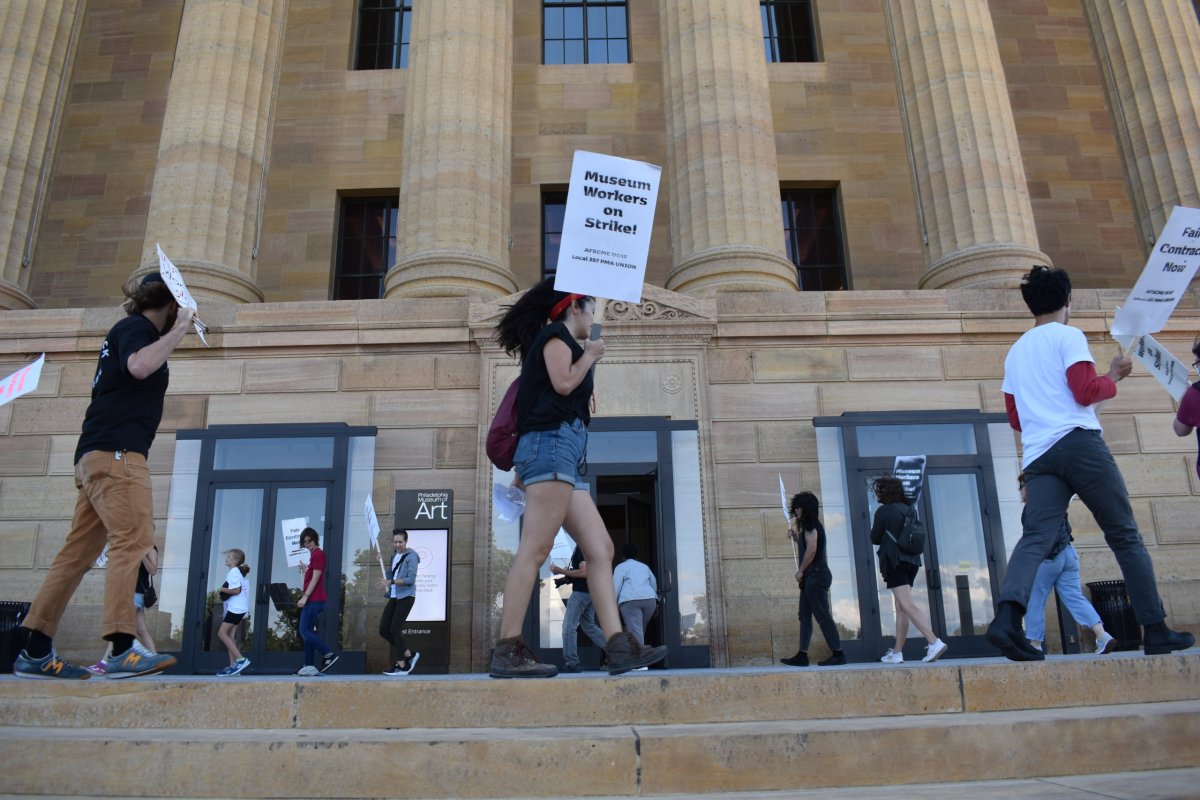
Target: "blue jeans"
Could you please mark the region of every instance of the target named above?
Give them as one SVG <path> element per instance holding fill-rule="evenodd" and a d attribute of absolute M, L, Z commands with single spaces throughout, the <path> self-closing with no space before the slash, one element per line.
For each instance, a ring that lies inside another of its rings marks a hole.
<path fill-rule="evenodd" d="M 589 592 L 572 591 L 566 605 L 563 622 L 563 653 L 564 665 L 570 667 L 579 665 L 577 638 L 577 631 L 581 626 L 585 634 L 603 651 L 606 643 L 603 632 L 596 622 L 595 611 Z"/>
<path fill-rule="evenodd" d="M 1099 431 L 1079 428 L 1065 435 L 1025 468 L 1027 499 L 1024 515 L 1023 535 L 1012 552 L 998 600 L 1015 604 L 1028 611 L 1031 590 L 1041 563 L 1056 544 L 1071 496 L 1077 494 L 1095 518 L 1121 569 L 1138 624 L 1143 626 L 1162 622 L 1166 615 L 1156 585 L 1154 569 L 1136 524 L 1123 478 Z"/>
<path fill-rule="evenodd" d="M 1043 642 L 1045 634 L 1045 619 L 1044 610 L 1051 588 L 1056 588 L 1059 598 L 1079 625 L 1090 628 L 1101 621 L 1099 616 L 1082 591 L 1078 556 L 1074 546 L 1068 545 L 1054 558 L 1042 562 L 1037 571 L 1029 599 L 1029 605 L 1025 618 L 1026 637 L 1032 641 Z"/>
<path fill-rule="evenodd" d="M 301 610 L 299 626 L 304 648 L 304 662 L 306 666 L 314 666 L 317 654 L 324 656 L 332 651 L 317 634 L 316 630 L 318 617 L 324 610 L 326 605 L 326 601 L 314 601 L 308 600 Z"/>

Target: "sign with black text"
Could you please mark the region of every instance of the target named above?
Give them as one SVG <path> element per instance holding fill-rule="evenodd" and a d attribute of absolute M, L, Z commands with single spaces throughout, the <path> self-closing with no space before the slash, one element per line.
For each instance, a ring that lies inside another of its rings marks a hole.
<path fill-rule="evenodd" d="M 923 486 L 926 463 L 926 455 L 911 455 L 909 456 L 896 456 L 893 468 L 893 476 L 901 481 L 906 496 L 914 507 L 918 505 Z"/>
<path fill-rule="evenodd" d="M 585 151 L 575 151 L 563 224 L 555 283 L 556 290 L 636 303 L 640 303 L 662 168 L 647 163 Z"/>
<path fill-rule="evenodd" d="M 1175 207 L 1163 229 L 1139 278 L 1123 306 L 1117 309 L 1111 329 L 1114 338 L 1125 336 L 1140 336 L 1161 331 L 1200 267 L 1200 209 Z"/>

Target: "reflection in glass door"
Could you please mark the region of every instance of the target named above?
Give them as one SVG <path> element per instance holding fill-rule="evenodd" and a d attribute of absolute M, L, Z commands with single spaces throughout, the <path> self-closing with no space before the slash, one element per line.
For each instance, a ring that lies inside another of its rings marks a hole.
<path fill-rule="evenodd" d="M 228 662 L 228 653 L 216 634 L 225 613 L 218 589 L 226 579 L 225 554 L 231 549 L 242 550 L 250 570 L 246 578 L 251 593 L 250 611 L 235 630 L 234 638 L 243 655 L 252 660 L 251 672 L 276 673 L 293 671 L 301 665 L 303 648 L 298 629 L 299 610 L 295 603 L 302 590 L 303 569 L 309 553 L 298 546 L 298 530 L 312 526 L 323 538 L 328 528 L 328 486 L 267 483 L 256 485 L 241 484 L 213 486 L 209 504 L 211 512 L 207 550 L 207 571 L 199 576 L 206 583 L 198 589 L 203 596 L 201 636 L 192 668 L 201 673 L 222 669 Z"/>
<path fill-rule="evenodd" d="M 931 469 L 927 474 L 919 506 L 920 517 L 925 521 L 928 534 L 922 569 L 918 572 L 913 588 L 913 600 L 930 618 L 935 632 L 951 646 L 951 656 L 991 654 L 982 637 L 993 615 L 994 582 L 991 570 L 980 499 L 978 470 Z M 895 616 L 892 595 L 876 569 L 875 577 L 880 611 L 880 635 L 885 638 L 895 636 Z M 923 656 L 925 643 L 920 633 L 910 626 L 904 657 L 910 660 Z M 870 487 L 876 474 L 864 475 L 870 517 L 873 521 L 878 504 Z"/>

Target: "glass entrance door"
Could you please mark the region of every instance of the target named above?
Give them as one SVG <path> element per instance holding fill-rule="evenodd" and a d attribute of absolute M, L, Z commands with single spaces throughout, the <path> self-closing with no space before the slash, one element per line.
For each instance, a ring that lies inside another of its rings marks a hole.
<path fill-rule="evenodd" d="M 993 598 L 998 585 L 991 566 L 994 562 L 982 512 L 981 468 L 929 467 L 917 510 L 927 529 L 927 544 L 913 588 L 914 602 L 929 616 L 935 633 L 950 645 L 950 656 L 994 655 L 994 650 L 987 645 L 983 635 L 993 616 Z M 895 613 L 891 591 L 884 584 L 875 558 L 875 588 L 879 611 L 877 631 L 863 631 L 878 637 L 881 648 L 890 645 L 895 633 Z M 881 470 L 860 470 L 869 520 L 873 520 L 878 504 L 870 487 Z M 925 640 L 911 624 L 904 648 L 905 660 L 917 660 L 924 655 Z"/>
<path fill-rule="evenodd" d="M 268 482 L 211 485 L 204 543 L 206 570 L 197 573 L 191 596 L 198 600 L 201 625 L 192 660 L 194 672 L 216 672 L 229 663 L 227 650 L 216 634 L 224 617 L 223 602 L 218 591 L 229 571 L 224 558 L 230 549 L 242 550 L 250 570 L 246 577 L 251 594 L 250 611 L 234 631 L 234 638 L 243 655 L 252 660 L 251 672 L 274 674 L 293 672 L 302 664 L 303 649 L 298 627 L 299 610 L 295 603 L 302 590 L 303 568 L 309 554 L 298 546 L 298 530 L 311 526 L 321 535 L 322 543 L 330 529 L 330 485 L 326 481 L 306 484 Z M 336 643 L 337 610 L 335 606 L 324 614 L 319 630 L 324 640 Z M 328 572 L 337 576 L 336 554 L 327 553 Z"/>

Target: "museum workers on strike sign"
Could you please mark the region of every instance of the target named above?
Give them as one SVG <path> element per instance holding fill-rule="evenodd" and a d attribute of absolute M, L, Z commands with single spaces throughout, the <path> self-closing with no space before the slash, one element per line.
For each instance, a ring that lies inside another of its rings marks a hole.
<path fill-rule="evenodd" d="M 641 298 L 661 171 L 661 167 L 641 162 L 584 151 L 576 151 L 574 155 L 555 281 L 555 290 L 637 303 Z"/>

